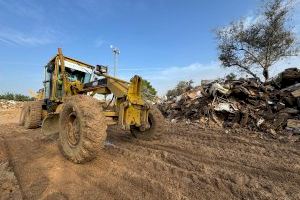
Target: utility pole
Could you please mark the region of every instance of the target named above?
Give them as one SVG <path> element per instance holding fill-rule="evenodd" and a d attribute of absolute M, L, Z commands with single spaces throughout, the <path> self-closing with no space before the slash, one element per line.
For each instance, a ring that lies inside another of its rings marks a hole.
<path fill-rule="evenodd" d="M 110 47 L 112 50 L 112 51 L 114 58 L 114 77 L 116 77 L 116 73 L 118 61 L 118 56 L 120 53 L 120 52 L 119 48 L 115 47 L 112 45 L 110 45 Z"/>

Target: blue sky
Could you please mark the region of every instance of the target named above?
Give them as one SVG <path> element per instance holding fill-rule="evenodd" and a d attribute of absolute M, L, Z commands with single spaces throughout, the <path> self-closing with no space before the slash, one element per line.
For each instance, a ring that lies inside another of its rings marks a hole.
<path fill-rule="evenodd" d="M 118 76 L 127 80 L 134 75 L 138 74 L 151 81 L 161 94 L 175 85 L 178 81 L 192 79 L 197 83 L 202 79 L 208 79 L 225 76 L 229 72 L 219 67 L 217 60 L 216 42 L 214 36 L 213 30 L 241 17 L 251 20 L 261 4 L 259 0 L 165 0 L 72 0 L 53 0 L 49 1 L 31 0 L 0 0 L 0 93 L 9 91 L 27 94 L 29 89 L 37 90 L 42 87 L 43 73 L 42 68 L 57 51 L 57 47 L 62 47 L 64 54 L 94 64 L 102 64 L 112 66 L 113 62 L 110 45 L 114 45 L 120 48 L 119 67 Z M 285 66 L 298 64 L 299 59 L 295 59 L 283 62 Z M 295 19 L 296 25 L 295 30 L 299 33 L 299 28 L 298 24 L 300 17 L 297 11 Z M 273 69 L 274 73 L 283 68 L 280 66 Z"/>

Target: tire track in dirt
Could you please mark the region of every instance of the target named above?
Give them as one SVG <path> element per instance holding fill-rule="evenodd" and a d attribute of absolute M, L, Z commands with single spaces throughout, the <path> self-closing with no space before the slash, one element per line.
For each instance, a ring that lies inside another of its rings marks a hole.
<path fill-rule="evenodd" d="M 122 131 L 117 127 L 109 127 L 105 149 L 99 153 L 98 157 L 94 161 L 81 165 L 74 164 L 65 159 L 59 152 L 55 138 L 43 138 L 40 133 L 40 129 L 34 130 L 26 130 L 14 123 L 6 124 L 1 122 L 0 133 L 7 141 L 9 156 L 12 161 L 15 173 L 18 178 L 23 190 L 25 199 L 173 199 L 287 199 L 300 199 L 300 165 L 299 144 L 288 144 L 273 140 L 263 140 L 253 133 L 246 134 L 230 133 L 224 133 L 224 130 L 210 129 L 202 129 L 191 126 L 173 124 L 166 130 L 161 130 L 163 134 L 159 138 L 151 140 L 144 140 L 136 139 L 127 132 Z"/>
<path fill-rule="evenodd" d="M 272 163 L 270 164 L 267 171 L 264 170 L 258 166 L 247 165 L 249 164 L 249 160 L 247 160 L 247 162 L 238 163 L 237 160 L 231 160 L 227 157 L 223 156 L 222 154 L 218 155 L 219 156 L 215 158 L 211 157 L 206 156 L 208 155 L 198 153 L 198 152 L 189 153 L 184 149 L 172 146 L 173 145 L 166 144 L 160 144 L 150 145 L 146 147 L 148 148 L 152 148 L 158 150 L 162 150 L 179 155 L 190 158 L 190 159 L 194 159 L 200 162 L 205 163 L 212 166 L 218 166 L 227 167 L 228 169 L 235 168 L 235 170 L 246 171 L 250 172 L 251 173 L 257 173 L 262 175 L 264 174 L 270 178 L 276 178 L 280 177 L 283 178 L 282 172 L 283 173 L 291 173 L 291 175 L 298 174 L 299 174 L 300 171 L 296 171 L 296 172 L 289 170 L 283 167 L 281 170 L 271 169 Z M 300 181 L 300 180 L 296 179 L 298 181 Z M 275 164 L 274 161 L 273 164 Z M 266 163 L 263 164 L 266 165 Z"/>
<path fill-rule="evenodd" d="M 125 148 L 120 150 L 123 151 L 123 155 L 127 156 L 133 154 L 132 152 L 138 152 L 143 154 L 142 158 L 133 159 L 133 157 L 129 156 L 129 160 L 137 160 L 145 158 L 145 156 L 149 156 L 151 153 L 149 150 L 160 152 L 158 153 L 152 153 L 156 158 L 161 158 L 160 154 L 161 155 L 167 154 L 173 156 L 166 156 L 162 161 L 191 171 L 192 171 L 191 167 L 185 167 L 188 162 L 191 166 L 193 162 L 205 163 L 207 169 L 212 168 L 216 168 L 219 170 L 215 172 L 215 176 L 219 177 L 225 180 L 233 174 L 237 174 L 236 172 L 232 173 L 228 173 L 223 176 L 224 170 L 220 170 L 225 167 L 227 170 L 232 169 L 232 171 L 238 171 L 242 174 L 246 173 L 250 174 L 263 175 L 267 174 L 268 178 L 272 179 L 275 181 L 278 179 L 282 179 L 285 177 L 291 177 L 298 185 L 299 183 L 298 179 L 293 179 L 294 176 L 298 174 L 298 172 L 287 170 L 283 167 L 280 169 L 273 169 L 271 168 L 266 171 L 262 170 L 263 168 L 256 166 L 249 165 L 247 166 L 225 157 L 220 156 L 215 159 L 208 157 L 204 155 L 197 154 L 194 156 L 195 153 L 186 151 L 186 149 L 182 149 L 171 145 L 167 146 L 160 143 L 167 143 L 171 141 L 160 141 L 154 144 L 147 142 L 143 142 L 136 140 L 128 140 L 126 137 L 118 140 L 122 140 L 127 143 Z M 227 183 L 228 188 L 232 188 L 232 184 L 236 184 L 238 182 L 242 182 L 238 179 L 250 179 L 249 176 L 245 176 L 241 178 L 231 178 L 231 182 Z M 181 142 L 173 141 L 173 143 L 178 145 Z M 199 173 L 204 173 L 198 167 Z M 251 193 L 250 188 L 247 193 Z M 181 159 L 180 163 L 177 158 Z M 269 165 L 272 166 L 273 162 Z M 189 155 L 192 154 L 193 156 Z M 188 158 L 190 159 L 183 159 Z"/>
<path fill-rule="evenodd" d="M 153 149 L 145 148 L 136 144 L 136 143 L 125 137 L 121 137 L 116 140 L 123 140 L 123 142 L 117 143 L 112 150 L 114 155 L 121 155 L 121 157 L 128 158 L 131 163 L 135 163 L 134 166 L 138 166 L 143 169 L 147 171 L 151 175 L 153 179 L 161 179 L 161 173 L 163 173 L 165 177 L 170 177 L 168 178 L 172 180 L 176 180 L 175 184 L 168 186 L 170 188 L 176 188 L 175 191 L 180 191 L 185 190 L 190 192 L 195 190 L 190 190 L 190 187 L 186 187 L 191 183 L 197 182 L 202 183 L 199 180 L 203 179 L 203 177 L 199 176 L 200 169 L 196 168 L 192 169 L 183 167 L 172 162 L 168 158 L 167 152 L 165 152 Z M 193 195 L 195 199 L 201 198 L 201 195 L 197 196 L 197 193 L 200 194 L 199 191 L 192 194 L 190 194 L 188 199 L 192 198 Z M 127 143 L 128 141 L 133 143 L 128 143 L 121 145 L 122 147 L 117 146 L 122 143 L 126 141 Z M 164 185 L 168 185 L 167 181 Z M 183 195 L 181 198 L 185 198 Z M 151 179 L 151 177 L 148 178 Z"/>
<path fill-rule="evenodd" d="M 10 158 L 10 156 L 7 150 L 7 145 L 5 141 L 1 136 L 0 139 L 0 199 L 22 199 L 23 194 L 22 189 L 19 183 L 19 181 L 14 172 L 14 171 Z"/>
<path fill-rule="evenodd" d="M 173 135 L 167 135 L 170 140 L 166 139 L 163 141 L 167 141 L 163 144 L 177 146 L 186 147 L 186 150 L 193 151 L 193 149 L 204 149 L 210 148 L 217 149 L 227 149 L 222 153 L 229 155 L 234 154 L 236 157 L 236 154 L 243 154 L 240 156 L 255 156 L 256 159 L 262 157 L 265 159 L 273 160 L 276 159 L 276 154 L 280 154 L 283 158 L 289 158 L 292 154 L 296 154 L 293 156 L 299 156 L 299 153 L 288 146 L 289 144 L 282 148 L 283 144 L 273 142 L 272 145 L 267 145 L 271 143 L 265 143 L 265 141 L 259 141 L 265 144 L 255 145 L 259 142 L 253 142 L 245 143 L 249 140 L 254 138 L 244 138 L 236 140 L 238 138 L 233 135 L 233 139 L 226 135 L 222 138 L 219 136 L 213 136 L 212 134 L 208 135 L 204 133 L 198 131 L 197 136 L 192 136 L 174 133 Z M 188 147 L 190 147 L 193 146 L 193 148 L 189 150 Z M 181 145 L 179 143 L 185 141 Z M 199 147 L 204 147 L 200 148 Z"/>
<path fill-rule="evenodd" d="M 280 164 L 284 166 L 276 167 L 272 167 L 276 165 L 276 159 L 270 158 L 265 155 L 261 161 L 264 164 L 261 166 L 258 164 L 260 160 L 257 162 L 252 163 L 252 165 L 247 165 L 248 160 L 241 163 L 236 162 L 235 160 L 231 160 L 227 157 L 220 156 L 216 158 L 217 161 L 221 160 L 221 161 L 225 160 L 227 162 L 216 162 L 213 158 L 202 155 L 198 155 L 196 156 L 201 158 L 200 162 L 208 164 L 206 165 L 211 167 L 209 168 L 213 168 L 218 165 L 221 170 L 225 165 L 227 169 L 234 169 L 236 172 L 237 168 L 242 174 L 246 172 L 250 174 L 255 174 L 261 176 L 266 176 L 271 180 L 275 182 L 286 178 L 290 179 L 290 181 L 295 183 L 295 185 L 299 185 L 299 176 L 297 177 L 299 173 L 299 167 L 295 169 L 287 169 L 288 165 L 285 165 L 285 162 Z M 148 149 L 151 149 L 167 151 L 170 153 L 174 152 L 175 147 L 170 145 L 168 146 L 162 145 L 160 144 L 148 145 L 144 143 L 140 146 L 142 146 Z M 190 156 L 186 153 L 186 149 L 179 148 L 173 155 L 177 154 L 176 155 L 177 158 L 180 153 L 184 152 L 183 156 L 188 157 Z M 243 158 L 244 154 L 238 154 L 235 156 Z M 250 157 L 252 160 L 257 159 L 258 155 L 255 157 Z M 269 162 L 268 166 L 263 162 Z M 178 145 L 178 141 L 173 143 Z M 255 152 L 250 155 L 255 155 Z M 266 171 L 262 169 L 267 168 Z M 159 141 L 158 143 L 164 143 Z M 135 142 L 133 145 L 137 145 Z M 231 149 L 227 149 L 228 152 Z M 286 150 L 287 153 L 290 150 Z M 237 164 L 231 164 L 235 162 Z M 291 161 L 288 163 L 292 163 Z M 198 158 L 193 158 L 196 159 Z"/>
<path fill-rule="evenodd" d="M 137 180 L 138 177 L 146 182 L 150 182 L 155 183 L 155 186 L 160 188 L 160 193 L 166 194 L 171 198 L 166 199 L 181 199 L 184 197 L 178 193 L 178 189 L 182 187 L 179 181 L 177 184 L 165 182 L 164 180 L 161 180 L 161 172 L 167 177 L 173 179 L 182 179 L 182 177 L 192 176 L 193 172 L 185 170 L 164 162 L 158 159 L 151 157 L 143 155 L 142 156 L 135 152 L 124 148 L 115 148 L 112 153 L 114 154 L 116 153 L 122 156 L 126 159 L 126 158 L 130 159 L 130 164 L 135 164 L 133 165 L 137 167 L 132 172 L 129 165 L 126 171 L 130 174 L 135 174 L 137 170 L 142 177 L 136 176 Z M 159 183 L 159 181 L 165 183 L 163 184 Z M 177 197 L 173 195 L 177 193 Z M 162 198 L 162 196 L 159 197 Z M 150 189 L 153 190 L 155 189 Z"/>

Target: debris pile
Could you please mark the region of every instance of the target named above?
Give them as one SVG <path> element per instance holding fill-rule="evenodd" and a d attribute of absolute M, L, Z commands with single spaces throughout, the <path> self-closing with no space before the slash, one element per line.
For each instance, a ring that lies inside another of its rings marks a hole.
<path fill-rule="evenodd" d="M 159 108 L 165 116 L 173 122 L 180 121 L 184 121 L 187 123 L 199 123 L 204 126 L 213 126 L 237 128 L 246 128 L 250 130 L 261 131 L 267 132 L 273 135 L 285 131 L 295 134 L 300 134 L 300 70 L 296 68 L 290 68 L 281 73 L 274 79 L 265 83 L 261 83 L 254 79 L 225 80 L 207 81 L 202 81 L 200 86 L 188 88 L 181 94 L 177 96 L 170 96 L 159 104 Z"/>
<path fill-rule="evenodd" d="M 23 103 L 23 102 L 16 101 L 12 100 L 8 100 L 0 99 L 0 109 L 5 110 L 7 109 L 18 108 L 22 107 Z"/>

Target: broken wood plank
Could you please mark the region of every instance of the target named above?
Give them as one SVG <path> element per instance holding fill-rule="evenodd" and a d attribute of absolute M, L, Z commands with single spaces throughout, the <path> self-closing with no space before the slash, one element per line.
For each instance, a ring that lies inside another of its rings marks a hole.
<path fill-rule="evenodd" d="M 294 91 L 291 93 L 294 97 L 298 98 L 296 97 L 300 97 L 300 89 L 298 89 Z"/>
<path fill-rule="evenodd" d="M 282 93 L 283 92 L 287 91 L 290 92 L 300 89 L 300 83 L 299 83 L 292 85 L 286 88 L 281 89 Z"/>
<path fill-rule="evenodd" d="M 296 129 L 300 129 L 300 120 L 290 119 L 288 120 L 287 121 L 287 127 Z"/>

